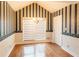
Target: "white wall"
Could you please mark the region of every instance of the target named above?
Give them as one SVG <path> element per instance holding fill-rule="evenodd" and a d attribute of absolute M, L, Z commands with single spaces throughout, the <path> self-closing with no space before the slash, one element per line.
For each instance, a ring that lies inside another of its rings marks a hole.
<path fill-rule="evenodd" d="M 75 56 L 79 56 L 79 38 L 77 38 L 65 35 L 62 35 L 62 48 L 67 51 L 72 55 Z"/>
<path fill-rule="evenodd" d="M 15 33 L 15 43 L 18 44 L 24 44 L 33 43 L 46 42 L 51 42 L 52 36 L 52 32 L 46 32 L 46 35 L 47 39 L 45 40 L 40 40 L 28 41 L 24 41 L 23 38 L 23 33 Z M 48 40 L 48 38 L 49 38 L 49 39 Z"/>
<path fill-rule="evenodd" d="M 12 34 L 12 35 L 8 37 L 2 41 L 0 43 L 0 57 L 5 57 L 9 56 L 10 53 L 15 45 L 15 34 Z"/>
<path fill-rule="evenodd" d="M 79 38 L 69 36 L 65 35 L 62 35 L 61 38 L 61 47 L 72 55 L 75 56 L 79 56 Z M 53 40 L 52 38 L 52 40 L 54 44 L 56 40 L 54 38 L 54 33 L 52 33 Z M 59 23 L 63 23 L 61 22 L 60 21 L 62 18 L 59 19 L 58 17 L 59 21 Z M 54 24 L 53 23 L 53 25 L 54 25 Z M 61 29 L 62 31 L 62 28 Z M 57 31 L 57 33 L 58 33 L 58 32 Z M 61 34 L 62 34 L 62 33 L 61 32 Z"/>

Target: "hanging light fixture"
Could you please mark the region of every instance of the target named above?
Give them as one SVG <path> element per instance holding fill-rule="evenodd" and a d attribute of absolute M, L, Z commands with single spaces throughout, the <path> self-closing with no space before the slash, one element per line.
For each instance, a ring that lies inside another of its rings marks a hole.
<path fill-rule="evenodd" d="M 37 25 L 39 22 L 39 20 L 35 18 L 33 18 L 33 20 Z"/>

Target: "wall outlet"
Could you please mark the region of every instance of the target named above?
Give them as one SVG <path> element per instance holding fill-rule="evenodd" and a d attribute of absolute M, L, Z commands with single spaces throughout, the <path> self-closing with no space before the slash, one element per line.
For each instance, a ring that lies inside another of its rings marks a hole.
<path fill-rule="evenodd" d="M 68 48 L 71 46 L 67 45 L 67 49 Z"/>
<path fill-rule="evenodd" d="M 50 39 L 50 37 L 45 38 L 48 39 Z"/>

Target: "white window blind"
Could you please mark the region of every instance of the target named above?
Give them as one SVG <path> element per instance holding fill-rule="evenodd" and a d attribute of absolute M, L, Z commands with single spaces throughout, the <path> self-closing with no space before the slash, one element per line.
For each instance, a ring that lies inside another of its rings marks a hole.
<path fill-rule="evenodd" d="M 43 19 L 37 19 L 38 21 L 37 23 L 36 20 L 31 19 L 33 20 L 24 19 L 26 20 L 23 20 L 23 39 L 26 40 L 41 40 L 46 39 L 46 21 Z"/>

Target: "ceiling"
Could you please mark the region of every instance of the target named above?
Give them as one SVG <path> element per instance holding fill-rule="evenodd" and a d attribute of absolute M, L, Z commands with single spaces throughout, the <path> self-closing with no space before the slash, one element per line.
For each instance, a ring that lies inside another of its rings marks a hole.
<path fill-rule="evenodd" d="M 38 3 L 39 5 L 51 12 L 53 12 L 62 8 L 71 4 L 78 3 L 78 1 L 7 1 L 12 8 L 16 11 L 34 2 Z"/>

